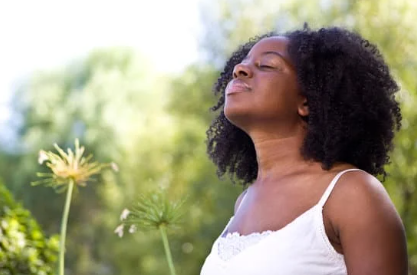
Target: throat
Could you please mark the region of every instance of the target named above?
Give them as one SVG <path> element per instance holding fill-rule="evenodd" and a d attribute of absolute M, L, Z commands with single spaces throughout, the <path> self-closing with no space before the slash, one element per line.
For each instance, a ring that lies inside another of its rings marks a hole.
<path fill-rule="evenodd" d="M 301 153 L 300 149 L 302 145 L 303 139 L 298 136 L 291 137 L 254 140 L 254 143 L 257 157 L 258 167 L 258 174 L 257 181 L 261 182 L 272 177 L 276 179 L 282 178 L 295 173 L 299 171 L 303 170 L 309 166 L 313 165 L 313 163 L 305 160 Z"/>

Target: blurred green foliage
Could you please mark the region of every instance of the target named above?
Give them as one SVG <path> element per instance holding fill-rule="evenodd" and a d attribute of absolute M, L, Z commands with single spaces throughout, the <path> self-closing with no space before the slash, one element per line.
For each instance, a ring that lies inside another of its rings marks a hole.
<path fill-rule="evenodd" d="M 137 196 L 157 187 L 164 189 L 175 198 L 187 195 L 186 216 L 182 229 L 169 232 L 172 251 L 178 274 L 198 274 L 202 264 L 216 238 L 232 214 L 235 200 L 243 188 L 217 179 L 214 166 L 207 159 L 205 145 L 205 132 L 213 116 L 207 109 L 217 100 L 212 96 L 211 88 L 225 60 L 238 45 L 252 36 L 276 29 L 283 32 L 300 27 L 307 21 L 313 28 L 328 25 L 337 25 L 356 30 L 378 46 L 385 57 L 402 89 L 399 95 L 404 117 L 403 128 L 397 136 L 395 149 L 388 170 L 390 175 L 384 183 L 403 219 L 407 233 L 411 274 L 417 274 L 417 201 L 415 189 L 417 182 L 417 112 L 417 79 L 414 75 L 417 67 L 417 29 L 414 23 L 417 7 L 414 2 L 405 0 L 351 1 L 314 0 L 308 1 L 228 0 L 212 1 L 206 0 L 201 3 L 201 17 L 204 28 L 201 32 L 201 60 L 177 75 L 158 75 L 146 59 L 130 49 L 116 48 L 92 52 L 86 59 L 54 71 L 36 73 L 15 93 L 14 110 L 22 119 L 17 142 L 18 150 L 11 152 L 4 150 L 0 155 L 0 173 L 14 194 L 31 211 L 48 234 L 58 233 L 64 198 L 45 188 L 27 188 L 39 169 L 36 160 L 39 148 L 49 149 L 55 141 L 62 147 L 68 147 L 76 136 L 99 161 L 119 163 L 119 174 L 104 173 L 97 182 L 89 185 L 75 195 L 70 215 L 67 252 L 68 274 L 84 275 L 99 274 L 129 275 L 134 274 L 168 274 L 163 249 L 157 234 L 139 233 L 120 239 L 113 233 L 123 208 L 131 204 Z"/>
<path fill-rule="evenodd" d="M 54 236 L 49 238 L 45 237 L 43 232 L 28 210 L 24 209 L 20 204 L 15 201 L 10 193 L 2 182 L 0 182 L 0 275 L 53 275 L 55 272 L 58 249 L 58 237 Z"/>

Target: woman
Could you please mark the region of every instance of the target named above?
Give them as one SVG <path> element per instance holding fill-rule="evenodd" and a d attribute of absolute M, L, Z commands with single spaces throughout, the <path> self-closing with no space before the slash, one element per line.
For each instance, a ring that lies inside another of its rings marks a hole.
<path fill-rule="evenodd" d="M 213 110 L 222 110 L 208 130 L 208 153 L 216 165 L 220 176 L 229 173 L 234 179 L 250 186 L 237 198 L 234 215 L 216 242 L 201 271 L 202 275 L 258 274 L 262 275 L 345 274 L 353 275 L 374 274 L 382 275 L 407 274 L 407 255 L 405 235 L 401 220 L 384 188 L 374 176 L 387 176 L 383 166 L 389 161 L 388 153 L 392 148 L 393 135 L 400 127 L 401 116 L 399 106 L 393 96 L 399 89 L 376 47 L 356 34 L 340 28 L 324 28 L 314 32 L 306 27 L 282 36 L 272 33 L 254 39 L 239 48 L 228 61 L 215 86 L 215 92 L 221 95 Z"/>

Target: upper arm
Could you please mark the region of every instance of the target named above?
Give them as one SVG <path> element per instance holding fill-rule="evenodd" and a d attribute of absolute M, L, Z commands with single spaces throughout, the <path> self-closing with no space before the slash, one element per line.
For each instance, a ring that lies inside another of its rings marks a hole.
<path fill-rule="evenodd" d="M 245 195 L 247 191 L 247 189 L 243 191 L 238 197 L 235 203 L 234 212 L 235 215 L 239 207 L 241 202 Z"/>
<path fill-rule="evenodd" d="M 359 173 L 350 173 L 340 179 L 340 186 L 338 198 L 338 215 L 334 217 L 334 223 L 337 230 L 342 247 L 347 268 L 348 274 L 353 275 L 376 274 L 380 275 L 407 274 L 408 265 L 405 232 L 400 218 L 388 195 L 380 182 L 375 178 L 367 174 L 361 172 Z"/>

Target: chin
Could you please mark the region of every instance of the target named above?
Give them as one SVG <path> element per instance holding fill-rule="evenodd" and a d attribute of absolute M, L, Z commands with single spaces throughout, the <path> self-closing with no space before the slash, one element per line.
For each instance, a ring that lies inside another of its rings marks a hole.
<path fill-rule="evenodd" d="M 250 115 L 248 111 L 242 108 L 233 108 L 230 106 L 226 106 L 224 109 L 224 113 L 229 122 L 241 129 L 244 130 L 245 126 L 250 119 Z"/>

